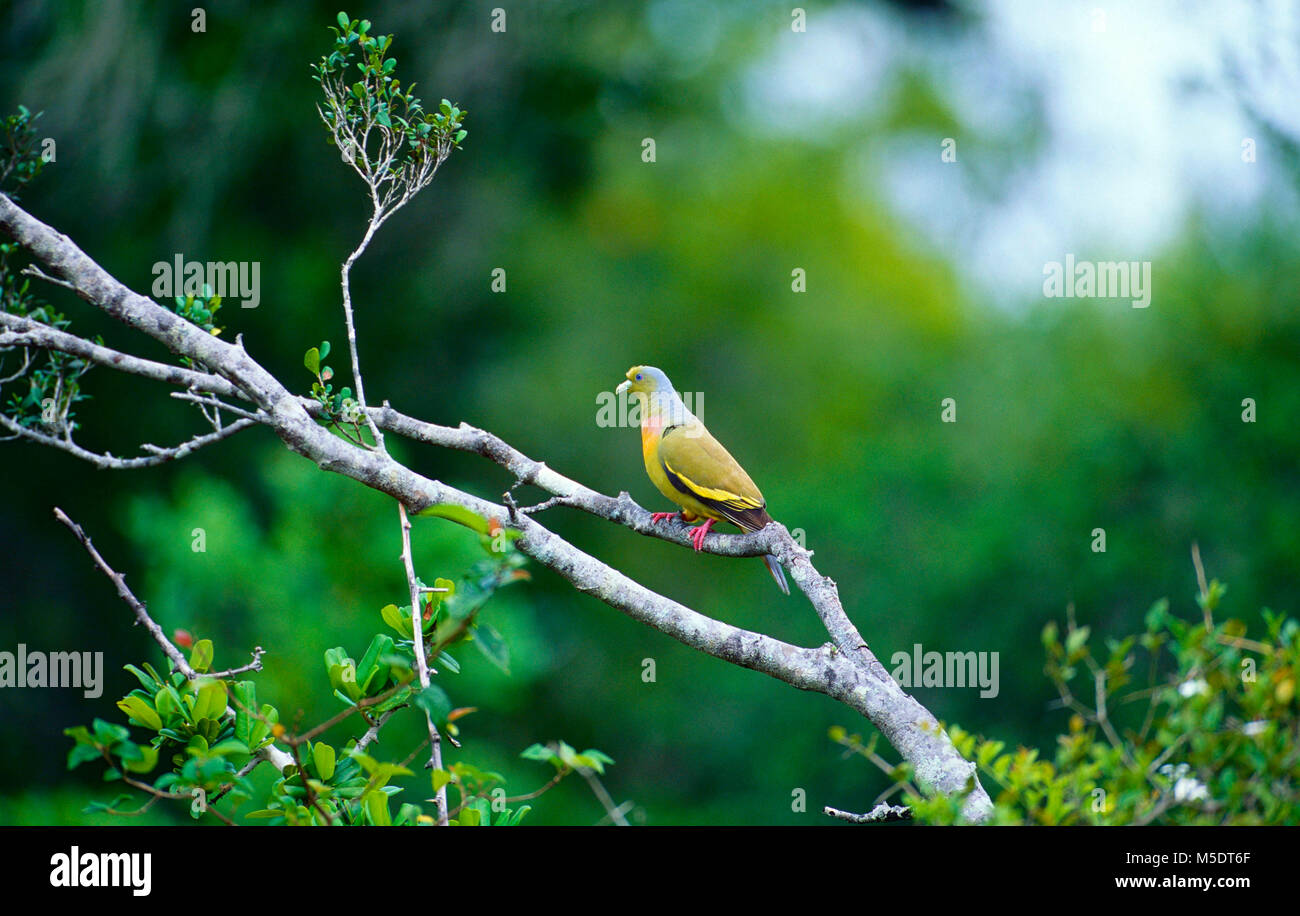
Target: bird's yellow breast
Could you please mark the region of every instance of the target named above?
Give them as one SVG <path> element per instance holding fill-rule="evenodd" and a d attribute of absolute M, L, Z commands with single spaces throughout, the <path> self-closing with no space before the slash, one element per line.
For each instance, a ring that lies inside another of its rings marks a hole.
<path fill-rule="evenodd" d="M 643 455 L 644 462 L 648 477 L 662 494 L 683 509 L 683 516 L 688 522 L 697 517 L 712 518 L 718 521 L 724 521 L 722 517 L 699 501 L 680 491 L 670 482 L 659 458 L 659 447 L 662 436 L 662 417 L 655 415 L 643 419 L 641 428 Z"/>

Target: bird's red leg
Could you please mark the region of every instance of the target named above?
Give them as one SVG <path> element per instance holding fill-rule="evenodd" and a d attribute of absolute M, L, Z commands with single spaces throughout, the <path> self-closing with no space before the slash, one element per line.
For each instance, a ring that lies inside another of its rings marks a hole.
<path fill-rule="evenodd" d="M 657 523 L 665 519 L 676 517 L 682 514 L 678 511 L 676 512 L 664 512 L 652 513 L 652 523 Z"/>
<path fill-rule="evenodd" d="M 704 523 L 691 530 L 690 537 L 696 551 L 701 552 L 704 538 L 715 523 L 715 519 L 706 519 Z"/>

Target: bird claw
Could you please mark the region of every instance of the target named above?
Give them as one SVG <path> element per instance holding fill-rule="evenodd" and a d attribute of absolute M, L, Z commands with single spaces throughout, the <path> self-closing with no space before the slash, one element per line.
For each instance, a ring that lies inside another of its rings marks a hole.
<path fill-rule="evenodd" d="M 715 523 L 713 519 L 707 519 L 704 523 L 693 528 L 687 533 L 696 552 L 702 552 L 704 538 Z M 683 512 L 662 512 L 652 513 L 652 524 L 668 519 L 678 518 L 685 522 L 689 521 Z M 692 520 L 697 516 L 691 516 Z"/>
<path fill-rule="evenodd" d="M 712 519 L 708 519 L 702 524 L 690 531 L 689 535 L 696 552 L 701 552 L 704 539 L 714 523 Z"/>

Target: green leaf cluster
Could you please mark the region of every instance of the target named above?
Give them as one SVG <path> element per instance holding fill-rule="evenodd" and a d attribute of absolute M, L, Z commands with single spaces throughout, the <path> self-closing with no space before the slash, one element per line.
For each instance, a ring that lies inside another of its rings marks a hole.
<path fill-rule="evenodd" d="M 355 444 L 368 443 L 366 428 L 363 419 L 360 403 L 353 398 L 350 387 L 344 387 L 336 392 L 331 382 L 334 375 L 333 369 L 324 362 L 331 350 L 330 341 L 323 341 L 319 346 L 310 348 L 304 355 L 303 364 L 315 378 L 311 390 L 311 395 L 321 407 L 321 422 Z"/>
<path fill-rule="evenodd" d="M 1300 718 L 1297 714 L 1296 685 L 1300 670 L 1300 620 L 1262 609 L 1263 639 L 1249 639 L 1244 621 L 1212 619 L 1227 588 L 1213 580 L 1196 597 L 1203 616 L 1190 622 L 1170 612 L 1168 600 L 1157 601 L 1146 614 L 1144 631 L 1097 645 L 1089 628 L 1068 620 L 1063 633 L 1055 622 L 1044 626 L 1045 670 L 1060 695 L 1059 706 L 1072 712 L 1051 756 L 1030 748 L 1009 749 L 1003 742 L 975 736 L 954 725 L 947 730 L 960 754 L 975 762 L 994 803 L 993 823 L 1058 825 L 1209 824 L 1258 825 L 1293 824 L 1300 820 Z M 911 767 L 903 764 L 892 773 L 919 823 L 959 823 L 964 796 L 926 797 L 911 784 Z M 833 731 L 831 739 L 850 744 L 841 728 Z M 1135 669 L 1148 672 L 1138 683 Z"/>
<path fill-rule="evenodd" d="M 105 780 L 122 780 L 150 796 L 147 805 L 163 797 L 189 801 L 192 816 L 202 817 L 216 801 L 229 797 L 236 808 L 247 799 L 258 799 L 246 819 L 293 825 L 358 824 L 384 826 L 435 823 L 419 805 L 391 803 L 414 773 L 403 764 L 380 760 L 358 746 L 359 733 L 340 746 L 323 741 L 324 727 L 297 736 L 286 730 L 277 707 L 258 702 L 254 681 L 212 677 L 215 648 L 210 638 L 194 641 L 188 660 L 194 680 L 171 664 L 164 675 L 148 663 L 125 666 L 140 684 L 116 703 L 127 724 L 95 720 L 91 726 L 66 729 L 74 743 L 68 755 L 69 769 L 94 760 L 107 765 Z M 356 712 L 348 719 L 364 731 L 376 726 L 384 716 L 409 708 L 429 717 L 453 741 L 459 734 L 457 721 L 476 711 L 474 707 L 454 708 L 447 691 L 437 682 L 422 688 L 415 676 L 416 627 L 410 608 L 389 604 L 378 613 L 388 631 L 376 633 L 358 659 L 340 645 L 324 652 L 325 675 L 336 699 Z M 483 520 L 479 541 L 486 554 L 458 581 L 437 577 L 431 590 L 423 591 L 418 636 L 437 675 L 458 673 L 462 666 L 451 650 L 471 642 L 496 666 L 508 672 L 510 650 L 499 632 L 482 620 L 483 608 L 498 588 L 524 579 L 524 558 L 496 524 Z M 462 793 L 452 824 L 489 826 L 518 824 L 531 808 L 502 806 L 504 776 L 459 761 L 433 773 L 433 791 L 450 784 Z M 260 792 L 249 779 L 250 761 L 274 742 L 289 748 L 293 760 Z M 577 756 L 567 744 L 555 751 L 565 767 L 587 766 L 598 772 L 612 760 L 595 750 Z M 90 809 L 117 813 L 132 796 L 122 795 L 110 802 L 94 802 Z M 132 726 L 148 734 L 143 742 L 132 738 Z M 140 782 L 162 765 L 162 771 L 148 783 Z"/>
<path fill-rule="evenodd" d="M 605 766 L 614 764 L 614 760 L 600 750 L 589 749 L 579 753 L 567 743 L 561 741 L 545 745 L 533 744 L 520 755 L 526 759 L 550 763 L 559 771 L 584 768 L 603 775 Z"/>
<path fill-rule="evenodd" d="M 35 122 L 44 114 L 40 112 L 34 114 L 24 106 L 19 105 L 16 113 L 7 116 L 0 123 L 0 191 L 16 197 L 14 192 L 23 187 L 39 175 L 45 163 L 44 159 L 36 150 Z"/>
<path fill-rule="evenodd" d="M 0 370 L 13 366 L 4 376 L 25 368 L 18 377 L 27 384 L 10 395 L 4 407 L 5 414 L 22 427 L 61 437 L 76 430 L 79 425 L 74 419 L 74 405 L 91 398 L 81 390 L 80 379 L 93 365 L 80 357 L 52 350 L 36 353 L 29 348 L 0 350 Z M 26 318 L 59 330 L 69 330 L 70 320 L 31 292 L 30 278 L 22 275 L 12 262 L 22 248 L 16 242 L 0 243 L 0 311 Z M 102 345 L 102 339 L 96 335 L 92 342 Z"/>
<path fill-rule="evenodd" d="M 179 316 L 215 336 L 220 334 L 223 329 L 215 325 L 215 316 L 221 305 L 222 297 L 215 295 L 211 285 L 204 283 L 201 295 L 187 295 L 173 297 L 172 310 Z M 192 367 L 193 361 L 186 357 L 181 357 L 181 363 Z"/>
<path fill-rule="evenodd" d="M 397 63 L 396 58 L 386 56 L 394 36 L 371 34 L 372 24 L 367 20 L 350 19 L 344 11 L 337 15 L 337 26 L 329 27 L 335 38 L 333 50 L 312 67 L 313 79 L 329 89 L 333 103 L 321 111 L 337 143 L 341 127 L 365 143 L 372 133 L 383 131 L 402 138 L 401 152 L 386 163 L 386 174 L 396 177 L 406 168 L 444 155 L 452 148 L 457 148 L 468 134 L 462 125 L 466 112 L 444 98 L 435 111 L 428 111 L 413 93 L 414 85 L 404 88 L 395 74 Z M 370 156 L 372 149 L 348 150 L 350 156 Z"/>

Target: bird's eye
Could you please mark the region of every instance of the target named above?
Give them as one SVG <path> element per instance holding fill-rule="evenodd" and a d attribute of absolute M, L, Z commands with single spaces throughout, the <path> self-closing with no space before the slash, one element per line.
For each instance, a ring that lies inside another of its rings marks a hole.
<path fill-rule="evenodd" d="M 637 381 L 641 381 L 643 377 L 642 378 L 642 374 L 638 373 L 635 377 L 636 382 Z"/>

